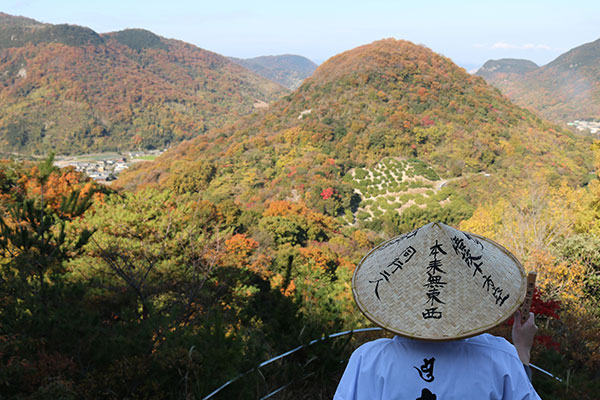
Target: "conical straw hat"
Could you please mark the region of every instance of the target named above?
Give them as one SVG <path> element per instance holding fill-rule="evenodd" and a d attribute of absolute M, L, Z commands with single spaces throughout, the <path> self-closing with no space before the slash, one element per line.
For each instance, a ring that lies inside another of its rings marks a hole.
<path fill-rule="evenodd" d="M 526 274 L 521 264 L 508 250 L 491 240 L 477 235 L 463 232 L 436 221 L 411 232 L 386 241 L 368 253 L 361 261 L 354 272 L 352 284 L 353 294 L 357 305 L 367 318 L 387 330 L 403 336 L 426 340 L 444 341 L 473 336 L 494 327 L 510 317 L 523 302 L 526 291 Z"/>

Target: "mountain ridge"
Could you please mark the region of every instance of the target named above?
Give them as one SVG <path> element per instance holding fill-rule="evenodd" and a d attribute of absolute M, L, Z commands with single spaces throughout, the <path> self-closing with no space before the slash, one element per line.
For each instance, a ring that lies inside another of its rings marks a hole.
<path fill-rule="evenodd" d="M 15 17 L 1 12 L 0 17 L 0 49 L 6 48 L 21 47 L 30 43 L 34 44 L 47 43 L 60 43 L 72 46 L 89 44 L 93 44 L 97 45 L 103 43 L 102 36 L 89 28 L 77 25 L 63 24 L 59 24 L 55 25 L 42 23 L 25 17 Z"/>
<path fill-rule="evenodd" d="M 305 57 L 291 54 L 283 54 L 285 55 L 267 56 L 263 56 L 246 59 L 231 57 L 229 59 L 242 66 L 264 77 L 280 84 L 292 90 L 300 86 L 303 80 L 310 76 L 317 69 L 317 64 Z"/>
<path fill-rule="evenodd" d="M 483 77 L 491 84 L 497 87 L 512 100 L 524 107 L 534 110 L 550 120 L 561 123 L 577 120 L 600 119 L 600 50 L 600 38 L 598 40 L 578 46 L 564 53 L 546 65 L 519 74 L 509 73 L 505 70 L 489 71 L 483 67 L 475 74 Z"/>
<path fill-rule="evenodd" d="M 208 128 L 253 111 L 255 102 L 268 103 L 287 93 L 286 89 L 233 63 L 223 56 L 174 39 L 164 39 L 146 30 L 133 29 L 99 35 L 88 28 L 66 25 L 39 24 L 34 26 L 30 42 L 14 41 L 7 27 L 1 36 L 5 47 L 0 49 L 0 106 L 3 110 L 0 120 L 0 145 L 3 151 L 64 153 L 144 148 L 161 148 L 202 133 Z M 2 19 L 16 21 L 10 27 L 21 29 L 24 24 L 31 24 L 28 19 L 12 19 L 5 15 Z M 46 32 L 41 37 L 37 32 Z"/>
<path fill-rule="evenodd" d="M 485 78 L 493 75 L 502 73 L 511 74 L 523 74 L 538 69 L 538 65 L 531 61 L 522 59 L 503 58 L 505 59 L 489 60 L 476 72 L 476 75 L 481 76 Z"/>

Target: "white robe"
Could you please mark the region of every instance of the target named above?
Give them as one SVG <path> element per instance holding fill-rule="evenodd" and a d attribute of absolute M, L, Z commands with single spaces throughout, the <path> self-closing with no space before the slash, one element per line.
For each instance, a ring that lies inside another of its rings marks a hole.
<path fill-rule="evenodd" d="M 483 334 L 472 338 L 446 342 L 424 342 L 396 336 L 392 339 L 380 339 L 364 344 L 353 353 L 337 389 L 334 400 L 423 400 L 429 399 L 446 400 L 528 399 L 529 400 L 540 399 L 530 382 L 514 347 L 503 338 Z"/>

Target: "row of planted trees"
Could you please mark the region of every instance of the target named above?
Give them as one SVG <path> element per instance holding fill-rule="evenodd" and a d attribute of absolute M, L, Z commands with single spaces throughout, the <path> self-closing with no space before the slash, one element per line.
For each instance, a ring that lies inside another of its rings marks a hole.
<path fill-rule="evenodd" d="M 0 343 L 0 393 L 8 398 L 202 398 L 224 382 L 270 358 L 326 334 L 368 325 L 353 306 L 350 289 L 351 273 L 362 256 L 384 237 L 365 227 L 350 227 L 335 216 L 337 207 L 327 207 L 327 201 L 341 203 L 339 196 L 319 196 L 318 212 L 299 201 L 281 200 L 243 208 L 232 201 L 217 201 L 203 190 L 215 171 L 195 171 L 198 178 L 191 183 L 176 179 L 161 189 L 146 189 L 133 193 L 118 193 L 91 183 L 72 171 L 53 168 L 51 158 L 35 165 L 4 162 L 0 171 L 1 208 Z M 566 379 L 564 384 L 537 375 L 534 382 L 543 398 L 594 398 L 599 370 L 600 230 L 597 201 L 600 191 L 596 180 L 585 189 L 546 185 L 543 177 L 531 177 L 535 185 L 523 187 L 512 196 L 478 207 L 471 217 L 450 215 L 446 221 L 465 229 L 494 238 L 517 254 L 528 269 L 538 271 L 541 286 L 534 305 L 541 328 L 533 362 Z M 213 398 L 259 398 L 291 382 L 278 398 L 331 398 L 347 356 L 369 333 L 319 342 L 241 378 Z M 391 219 L 386 230 L 406 230 L 422 223 L 427 214 Z M 508 334 L 506 327 L 499 327 L 499 334 Z"/>

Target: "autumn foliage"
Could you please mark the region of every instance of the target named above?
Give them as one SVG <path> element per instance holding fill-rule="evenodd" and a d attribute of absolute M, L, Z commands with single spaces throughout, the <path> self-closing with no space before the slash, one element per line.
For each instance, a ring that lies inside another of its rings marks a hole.
<path fill-rule="evenodd" d="M 0 184 L 3 208 L 17 201 L 43 202 L 49 226 L 63 238 L 64 258 L 54 258 L 52 268 L 32 271 L 6 250 L 2 260 L 0 295 L 0 391 L 10 396 L 83 398 L 202 398 L 232 378 L 251 371 L 222 391 L 220 398 L 261 398 L 282 387 L 285 398 L 331 398 L 348 355 L 362 342 L 381 333 L 348 336 L 307 344 L 333 333 L 372 325 L 353 304 L 351 276 L 360 259 L 379 242 L 436 219 L 496 240 L 516 255 L 526 269 L 538 272 L 538 287 L 533 306 L 541 332 L 531 361 L 561 377 L 569 377 L 569 388 L 536 374 L 533 383 L 544 398 L 593 398 L 597 390 L 600 355 L 600 278 L 600 186 L 597 176 L 589 175 L 598 146 L 513 105 L 496 90 L 430 50 L 405 41 L 385 40 L 345 52 L 327 61 L 300 88 L 263 111 L 217 127 L 163 154 L 156 162 L 133 168 L 89 207 L 74 219 L 59 212 L 63 198 L 86 191 L 88 183 L 69 170 L 55 171 L 39 180 L 42 164 L 14 169 L 15 163 L 1 163 Z M 122 49 L 133 57 L 167 57 L 154 45 L 185 46 L 141 35 L 134 48 Z M 379 214 L 360 219 L 369 189 Z M 295 354 L 259 368 L 262 362 L 303 345 Z M 94 233 L 76 249 L 81 232 Z M 397 196 L 403 205 L 390 205 L 386 196 Z M 404 169 L 374 168 L 381 164 L 402 165 Z M 21 280 L 17 266 L 29 274 Z M 508 335 L 508 326 L 499 326 L 500 333 Z M 133 102 L 142 107 L 144 94 Z M 177 57 L 193 57 L 183 50 Z M 25 47 L 10 51 L 33 51 Z"/>
<path fill-rule="evenodd" d="M 286 89 L 246 70 L 222 56 L 179 41 L 162 38 L 148 31 L 133 29 L 100 35 L 87 28 L 63 25 L 59 26 L 37 24 L 33 21 L 23 21 L 4 14 L 0 37 L 0 70 L 5 71 L 0 77 L 0 140 L 5 151 L 17 151 L 28 154 L 53 151 L 63 154 L 84 152 L 163 148 L 198 135 L 235 117 L 252 112 L 257 98 L 268 103 L 286 93 Z M 30 40 L 20 41 L 28 36 L 27 29 L 32 29 Z"/>

